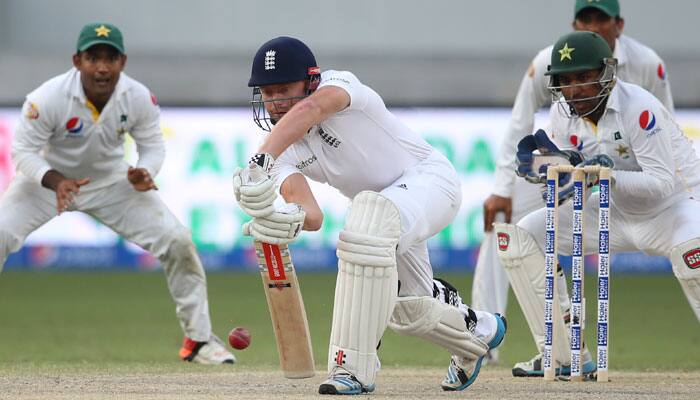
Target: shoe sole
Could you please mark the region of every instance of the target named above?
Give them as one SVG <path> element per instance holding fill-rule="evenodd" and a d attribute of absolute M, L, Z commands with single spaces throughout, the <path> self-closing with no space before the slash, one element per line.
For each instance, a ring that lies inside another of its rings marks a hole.
<path fill-rule="evenodd" d="M 512 368 L 512 375 L 515 377 L 543 377 L 544 372 L 540 370 L 536 371 L 527 371 L 520 368 Z M 584 363 L 581 374 L 586 375 L 594 373 L 597 369 L 595 364 L 591 361 Z M 566 367 L 555 370 L 555 376 L 570 376 L 570 367 Z"/>
<path fill-rule="evenodd" d="M 369 393 L 374 391 L 374 386 L 368 387 L 364 387 L 358 390 L 338 391 L 334 385 L 328 384 L 321 384 L 319 388 L 319 394 L 342 395 L 359 395 L 363 393 Z"/>

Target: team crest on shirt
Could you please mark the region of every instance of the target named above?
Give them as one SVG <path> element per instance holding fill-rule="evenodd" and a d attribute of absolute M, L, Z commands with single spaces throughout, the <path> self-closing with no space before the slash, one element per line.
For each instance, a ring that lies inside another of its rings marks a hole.
<path fill-rule="evenodd" d="M 27 100 L 25 114 L 26 118 L 33 120 L 35 120 L 39 118 L 39 112 L 38 107 L 35 103 L 28 101 Z"/>
<path fill-rule="evenodd" d="M 583 147 L 583 140 L 580 140 L 577 134 L 571 134 L 569 137 L 569 139 L 570 143 L 576 147 L 578 151 L 582 151 Z"/>
<path fill-rule="evenodd" d="M 643 110 L 639 117 L 639 124 L 642 129 L 646 131 L 647 137 L 649 137 L 661 131 L 661 128 L 656 126 L 656 118 L 654 114 L 649 110 Z"/>
<path fill-rule="evenodd" d="M 121 114 L 120 117 L 120 126 L 117 130 L 117 132 L 118 136 L 122 136 L 127 132 L 127 128 L 126 123 L 127 125 L 128 116 L 125 114 Z"/>
<path fill-rule="evenodd" d="M 332 147 L 337 148 L 341 145 L 342 142 L 338 139 L 327 133 L 323 130 L 321 126 L 318 126 L 318 133 L 319 135 L 326 144 Z"/>
<path fill-rule="evenodd" d="M 68 136 L 72 136 L 76 137 L 78 136 L 82 136 L 81 133 L 82 130 L 84 125 L 82 120 L 78 117 L 72 117 L 67 122 L 65 127 L 68 132 Z"/>
<path fill-rule="evenodd" d="M 629 148 L 620 144 L 615 150 L 617 151 L 618 155 L 621 159 L 627 159 L 630 157 Z"/>

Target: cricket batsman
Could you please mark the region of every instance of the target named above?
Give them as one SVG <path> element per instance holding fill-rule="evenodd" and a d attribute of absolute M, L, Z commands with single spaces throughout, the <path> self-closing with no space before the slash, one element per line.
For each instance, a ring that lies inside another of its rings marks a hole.
<path fill-rule="evenodd" d="M 249 166 L 234 175 L 234 187 L 240 206 L 254 218 L 245 230 L 256 239 L 270 243 L 289 243 L 299 234 L 299 224 L 306 230 L 319 230 L 324 216 L 305 178 L 331 185 L 352 200 L 337 246 L 338 268 L 328 360 L 328 377 L 319 387 L 320 394 L 359 394 L 374 391 L 379 364 L 378 351 L 380 340 L 387 326 L 399 333 L 419 337 L 445 348 L 452 356 L 447 375 L 441 385 L 444 390 L 463 390 L 472 384 L 478 376 L 483 356 L 501 343 L 506 331 L 505 319 L 499 315 L 474 310 L 464 305 L 454 289 L 444 282 L 434 281 L 426 241 L 453 221 L 461 203 L 461 189 L 456 171 L 446 158 L 389 112 L 380 96 L 350 72 L 329 70 L 321 73 L 311 50 L 301 41 L 288 37 L 278 37 L 263 44 L 254 57 L 249 85 L 253 88 L 254 121 L 264 130 L 270 131 Z M 285 202 L 299 206 L 279 209 L 274 206 L 276 184 Z M 265 180 L 253 181 L 257 168 L 265 172 Z"/>

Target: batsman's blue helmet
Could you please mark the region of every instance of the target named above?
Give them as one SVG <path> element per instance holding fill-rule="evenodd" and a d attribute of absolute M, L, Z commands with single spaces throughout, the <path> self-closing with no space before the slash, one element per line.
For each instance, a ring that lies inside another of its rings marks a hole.
<path fill-rule="evenodd" d="M 294 82 L 308 79 L 311 80 L 320 74 L 314 55 L 306 44 L 296 38 L 281 36 L 268 41 L 261 46 L 254 56 L 250 78 L 248 83 L 248 87 L 256 87 L 274 84 Z"/>
<path fill-rule="evenodd" d="M 259 48 L 254 57 L 248 86 L 253 88 L 253 98 L 251 102 L 254 122 L 264 131 L 271 131 L 272 127 L 277 121 L 267 113 L 265 106 L 281 100 L 297 100 L 307 96 L 317 89 L 320 82 L 320 69 L 311 50 L 301 41 L 295 38 L 282 36 L 273 39 L 265 43 Z M 263 100 L 260 87 L 268 85 L 288 83 L 306 80 L 305 95 L 301 97 L 283 99 Z"/>

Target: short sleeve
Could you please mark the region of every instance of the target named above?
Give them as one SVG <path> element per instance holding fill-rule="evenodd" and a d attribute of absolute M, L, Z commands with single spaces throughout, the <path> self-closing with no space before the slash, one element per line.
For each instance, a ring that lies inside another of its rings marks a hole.
<path fill-rule="evenodd" d="M 319 88 L 326 86 L 336 86 L 346 91 L 350 97 L 350 106 L 345 110 L 362 110 L 368 104 L 368 92 L 369 88 L 362 84 L 355 75 L 347 71 L 336 71 L 330 70 L 323 73 Z"/>
<path fill-rule="evenodd" d="M 293 154 L 293 150 L 289 147 L 276 159 L 270 172 L 271 177 L 277 186 L 280 187 L 287 177 L 295 173 L 302 173 L 296 166 L 297 162 Z"/>

